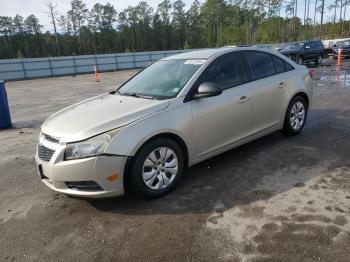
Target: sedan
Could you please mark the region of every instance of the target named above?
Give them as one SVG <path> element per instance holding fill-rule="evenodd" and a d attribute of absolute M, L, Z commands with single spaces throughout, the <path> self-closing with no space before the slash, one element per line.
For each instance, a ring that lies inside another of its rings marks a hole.
<path fill-rule="evenodd" d="M 289 135 L 299 134 L 304 128 L 312 98 L 311 75 L 305 66 L 297 64 L 288 58 L 275 52 L 251 47 L 233 47 L 229 48 L 208 49 L 184 53 L 162 59 L 141 71 L 113 92 L 94 97 L 68 107 L 49 117 L 42 125 L 35 157 L 37 172 L 43 183 L 53 190 L 69 195 L 84 197 L 107 197 L 121 195 L 128 189 L 132 189 L 147 197 L 159 197 L 173 189 L 180 180 L 186 168 L 214 156 L 275 131 L 280 130 Z"/>

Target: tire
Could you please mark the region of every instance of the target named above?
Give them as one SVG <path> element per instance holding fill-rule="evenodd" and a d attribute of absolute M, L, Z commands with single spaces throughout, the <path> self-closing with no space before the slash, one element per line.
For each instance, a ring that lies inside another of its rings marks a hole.
<path fill-rule="evenodd" d="M 307 104 L 304 98 L 300 96 L 295 96 L 290 102 L 286 111 L 284 122 L 284 125 L 282 130 L 285 134 L 290 135 L 296 135 L 300 133 L 303 129 L 305 125 L 307 119 L 308 109 Z M 296 111 L 298 111 L 298 115 L 295 114 Z M 302 114 L 304 117 L 302 118 Z M 302 119 L 302 123 L 301 122 L 300 124 L 301 120 Z"/>
<path fill-rule="evenodd" d="M 301 65 L 304 63 L 304 60 L 302 56 L 298 56 L 296 59 L 296 62 Z"/>
<path fill-rule="evenodd" d="M 314 64 L 315 62 L 315 65 L 320 65 L 322 62 L 322 56 L 320 55 L 318 55 L 317 59 L 316 57 Z"/>
<path fill-rule="evenodd" d="M 173 189 L 181 178 L 184 170 L 184 160 L 183 151 L 177 143 L 170 139 L 164 138 L 159 138 L 151 141 L 144 145 L 137 154 L 133 162 L 131 170 L 131 182 L 134 190 L 147 197 L 154 198 L 162 196 L 166 194 Z M 162 156 L 164 156 L 165 161 L 162 161 Z"/>

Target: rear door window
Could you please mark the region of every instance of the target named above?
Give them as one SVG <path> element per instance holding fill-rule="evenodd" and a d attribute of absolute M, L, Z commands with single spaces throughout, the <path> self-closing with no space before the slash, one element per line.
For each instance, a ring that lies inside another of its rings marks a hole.
<path fill-rule="evenodd" d="M 276 71 L 274 63 L 270 54 L 264 52 L 254 51 L 245 51 L 244 53 L 247 61 L 248 67 L 252 80 L 255 80 L 268 77 L 276 74 Z"/>
<path fill-rule="evenodd" d="M 276 69 L 276 71 L 278 74 L 281 73 L 293 70 L 293 67 L 284 60 L 274 55 L 271 55 Z"/>
<path fill-rule="evenodd" d="M 281 73 L 285 72 L 285 64 L 284 60 L 281 59 L 275 56 L 272 56 L 273 60 L 276 70 L 277 73 Z"/>

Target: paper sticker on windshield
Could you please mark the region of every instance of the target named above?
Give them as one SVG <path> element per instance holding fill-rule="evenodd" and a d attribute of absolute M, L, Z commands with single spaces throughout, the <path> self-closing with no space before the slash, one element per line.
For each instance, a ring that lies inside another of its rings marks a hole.
<path fill-rule="evenodd" d="M 181 89 L 177 87 L 175 88 L 173 88 L 172 92 L 175 93 L 176 93 Z"/>
<path fill-rule="evenodd" d="M 188 60 L 184 63 L 186 64 L 199 65 L 200 65 L 204 64 L 206 60 L 202 59 L 198 59 L 194 60 Z"/>

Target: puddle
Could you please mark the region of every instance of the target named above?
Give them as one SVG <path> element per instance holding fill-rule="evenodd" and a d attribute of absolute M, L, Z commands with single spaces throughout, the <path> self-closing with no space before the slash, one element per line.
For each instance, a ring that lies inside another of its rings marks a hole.
<path fill-rule="evenodd" d="M 337 70 L 336 73 L 336 75 L 325 75 L 321 76 L 320 81 L 329 82 L 339 82 L 342 86 L 350 88 L 350 70 Z M 324 83 L 318 83 L 318 86 L 320 86 L 324 85 Z"/>

